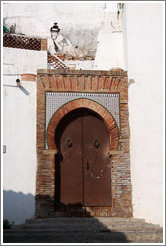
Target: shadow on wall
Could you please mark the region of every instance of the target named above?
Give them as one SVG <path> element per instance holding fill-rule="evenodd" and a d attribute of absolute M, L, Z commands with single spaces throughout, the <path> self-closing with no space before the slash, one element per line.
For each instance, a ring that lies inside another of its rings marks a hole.
<path fill-rule="evenodd" d="M 24 87 L 20 85 L 19 87 L 24 94 L 28 96 L 30 94 Z"/>
<path fill-rule="evenodd" d="M 82 204 L 70 204 L 66 205 L 61 203 L 60 211 L 54 215 L 54 218 L 41 218 L 34 221 L 29 220 L 25 225 L 18 226 L 14 226 L 11 230 L 9 234 L 14 236 L 8 237 L 4 233 L 4 243 L 128 243 L 130 242 L 127 238 L 124 233 L 110 229 L 111 223 L 111 219 L 109 222 L 107 218 L 102 217 L 99 218 L 91 216 L 89 212 L 85 208 Z M 24 195 L 21 193 L 17 193 L 10 191 L 8 192 L 4 192 L 6 201 L 7 201 L 7 197 L 12 200 L 9 203 L 12 208 L 12 203 L 17 201 L 17 205 L 13 206 L 11 213 L 13 212 L 13 218 L 19 215 L 20 212 L 22 213 L 23 209 L 19 212 L 19 207 L 24 207 L 26 213 L 26 217 L 28 217 L 29 206 L 29 202 L 35 198 L 31 195 Z M 40 197 L 43 201 L 50 198 L 47 196 Z M 69 212 L 67 218 L 62 218 L 66 212 Z M 18 237 L 18 229 L 23 231 Z M 70 213 L 74 211 L 74 215 Z M 82 217 L 83 213 L 85 215 Z M 16 208 L 16 211 L 13 209 Z"/>
<path fill-rule="evenodd" d="M 28 194 L 26 195 L 21 192 L 16 193 L 16 192 L 9 190 L 11 191 L 5 191 L 4 189 L 3 194 L 3 219 L 7 219 L 9 222 L 13 222 L 13 220 L 15 224 L 20 224 L 25 222 L 25 219 L 32 218 L 34 218 L 35 210 L 35 198 L 32 194 Z"/>
<path fill-rule="evenodd" d="M 74 243 L 112 243 L 127 243 L 129 242 L 123 232 L 113 231 L 108 228 L 108 217 L 106 219 L 106 223 L 105 223 L 96 217 L 91 216 L 89 212 L 80 204 L 71 204 L 67 205 L 61 204 L 55 218 L 50 219 L 51 221 L 47 218 L 43 219 L 43 224 L 39 224 L 42 228 L 38 228 L 42 235 L 37 234 L 31 229 L 25 229 L 26 233 L 19 237 L 15 237 L 14 242 L 18 243 Z M 9 191 L 3 191 L 3 219 L 7 219 L 11 224 L 14 220 L 16 227 L 16 235 L 17 233 L 17 224 L 24 224 L 26 219 L 34 218 L 35 204 L 35 198 L 33 195 L 29 194 L 26 195 L 21 192 L 15 193 L 17 192 Z M 64 216 L 62 212 L 69 213 L 67 225 L 66 223 L 59 224 L 58 216 Z M 13 238 L 8 237 L 3 239 L 5 243 L 13 243 Z M 72 217 L 83 215 L 85 216 L 83 220 L 74 218 Z M 42 231 L 43 227 L 48 229 L 46 234 Z M 75 212 L 72 214 L 70 214 L 74 207 Z M 88 222 L 85 217 L 89 217 L 90 221 Z M 46 200 L 46 197 L 42 197 L 43 200 Z M 65 229 L 65 235 L 63 234 Z M 111 226 L 111 221 L 109 223 Z M 15 226 L 12 228 L 15 229 Z M 15 233 L 15 230 L 12 232 Z"/>

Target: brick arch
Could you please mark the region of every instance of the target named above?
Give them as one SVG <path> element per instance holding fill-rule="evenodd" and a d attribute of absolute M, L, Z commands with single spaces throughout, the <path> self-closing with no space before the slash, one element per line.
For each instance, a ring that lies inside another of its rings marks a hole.
<path fill-rule="evenodd" d="M 103 106 L 98 103 L 88 99 L 75 99 L 77 100 L 70 101 L 57 110 L 52 117 L 48 126 L 47 133 L 47 140 L 48 146 L 50 150 L 56 150 L 57 148 L 55 142 L 55 131 L 61 119 L 67 114 L 76 109 L 82 108 L 86 108 L 91 110 L 95 112 L 102 118 L 106 125 L 108 129 L 110 136 L 110 150 L 117 150 L 118 148 L 119 134 L 118 127 L 113 117 Z"/>

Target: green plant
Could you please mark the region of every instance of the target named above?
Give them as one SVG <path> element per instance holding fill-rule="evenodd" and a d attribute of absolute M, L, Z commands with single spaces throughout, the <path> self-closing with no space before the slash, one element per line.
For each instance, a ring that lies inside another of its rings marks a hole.
<path fill-rule="evenodd" d="M 11 229 L 14 224 L 14 220 L 11 224 L 7 219 L 4 219 L 3 222 L 3 229 Z"/>

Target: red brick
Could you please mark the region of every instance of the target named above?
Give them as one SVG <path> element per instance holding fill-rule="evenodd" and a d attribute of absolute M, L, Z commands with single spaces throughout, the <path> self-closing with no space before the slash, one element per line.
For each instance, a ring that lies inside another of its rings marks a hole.
<path fill-rule="evenodd" d="M 112 186 L 112 207 L 108 207 L 104 208 L 98 207 L 91 208 L 87 207 L 91 214 L 98 216 L 121 216 L 123 217 L 132 216 L 131 190 L 130 177 L 130 165 L 129 146 L 128 111 L 128 84 L 127 73 L 119 68 L 115 70 L 107 71 L 92 71 L 88 74 L 84 71 L 64 71 L 66 77 L 63 80 L 63 75 L 56 71 L 51 70 L 44 74 L 43 69 L 37 76 L 37 151 L 37 155 L 38 164 L 37 171 L 36 194 L 36 198 L 40 203 L 40 199 L 43 199 L 49 202 L 46 210 L 49 211 L 50 217 L 54 212 L 55 177 L 55 153 L 45 154 L 43 153 L 45 141 L 45 117 L 44 119 L 45 111 L 45 91 L 48 89 L 53 92 L 64 91 L 82 92 L 86 90 L 88 92 L 104 92 L 108 93 L 116 91 L 120 94 L 121 140 L 121 150 L 125 150 L 125 153 L 120 155 L 116 154 L 112 155 L 110 161 Z M 88 99 L 77 99 L 79 100 L 72 101 L 68 103 L 56 112 L 49 124 L 47 138 L 51 150 L 56 151 L 54 136 L 57 125 L 63 116 L 72 110 L 82 107 L 85 107 L 95 111 L 102 117 L 110 132 L 110 150 L 115 150 L 117 151 L 119 139 L 119 134 L 117 126 L 113 118 L 104 107 Z M 36 214 L 44 215 L 37 206 Z M 126 167 L 124 174 L 120 168 L 121 166 Z M 115 77 L 114 82 L 111 78 Z M 44 198 L 40 198 L 42 195 Z"/>
<path fill-rule="evenodd" d="M 41 50 L 47 50 L 47 39 L 41 39 Z"/>
<path fill-rule="evenodd" d="M 90 91 L 92 87 L 92 77 L 90 76 L 85 76 L 85 89 Z"/>
<path fill-rule="evenodd" d="M 71 90 L 76 90 L 77 84 L 77 76 L 71 76 Z"/>
<path fill-rule="evenodd" d="M 104 88 L 106 77 L 99 77 L 99 86 L 98 87 L 99 91 L 103 90 Z"/>
<path fill-rule="evenodd" d="M 84 90 L 85 86 L 84 80 L 84 76 L 77 76 L 77 90 L 80 91 Z"/>
<path fill-rule="evenodd" d="M 98 76 L 93 76 L 92 79 L 92 90 L 95 90 L 95 92 L 98 88 L 98 79 L 99 81 Z"/>
<path fill-rule="evenodd" d="M 111 86 L 112 80 L 110 77 L 106 77 L 105 82 L 104 89 L 108 89 L 109 90 Z"/>

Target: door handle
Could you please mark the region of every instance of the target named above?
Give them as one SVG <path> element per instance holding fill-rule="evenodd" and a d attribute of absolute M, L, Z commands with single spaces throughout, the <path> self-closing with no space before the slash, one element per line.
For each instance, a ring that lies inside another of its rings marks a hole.
<path fill-rule="evenodd" d="M 89 168 L 89 164 L 87 160 L 86 167 L 88 170 Z"/>

